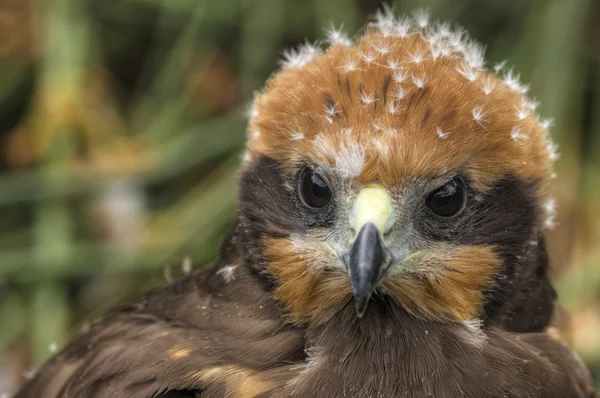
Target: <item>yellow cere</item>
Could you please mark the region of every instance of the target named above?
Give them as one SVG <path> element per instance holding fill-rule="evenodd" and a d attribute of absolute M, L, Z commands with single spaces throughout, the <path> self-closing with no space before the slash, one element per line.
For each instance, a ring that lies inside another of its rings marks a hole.
<path fill-rule="evenodd" d="M 351 223 L 356 235 L 367 222 L 373 222 L 383 236 L 393 225 L 392 208 L 392 198 L 387 189 L 380 185 L 370 185 L 362 189 L 358 194 L 351 213 Z"/>

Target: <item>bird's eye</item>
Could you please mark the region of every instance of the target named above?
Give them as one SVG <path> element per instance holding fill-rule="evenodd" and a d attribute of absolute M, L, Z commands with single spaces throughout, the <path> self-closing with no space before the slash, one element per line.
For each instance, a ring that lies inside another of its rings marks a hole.
<path fill-rule="evenodd" d="M 324 181 L 318 174 L 308 168 L 302 174 L 299 186 L 299 194 L 305 204 L 310 207 L 315 208 L 319 208 L 323 207 L 329 203 L 332 197 L 330 189 Z"/>
<path fill-rule="evenodd" d="M 432 192 L 431 192 L 426 199 L 426 205 L 437 215 L 443 217 L 452 217 L 457 215 L 464 209 L 466 201 L 466 194 L 463 182 L 459 179 L 456 178 Z"/>

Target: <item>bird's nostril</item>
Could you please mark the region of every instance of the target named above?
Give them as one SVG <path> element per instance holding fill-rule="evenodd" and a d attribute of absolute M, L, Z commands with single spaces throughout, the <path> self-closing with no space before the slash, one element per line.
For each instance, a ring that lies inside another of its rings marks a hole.
<path fill-rule="evenodd" d="M 389 237 L 392 233 L 395 223 L 393 219 L 389 220 L 388 221 L 384 227 L 383 234 L 382 232 L 383 237 Z"/>
<path fill-rule="evenodd" d="M 390 215 L 386 221 L 383 227 L 384 231 L 384 235 L 389 235 L 394 229 L 397 223 L 397 218 L 396 214 L 392 211 Z"/>

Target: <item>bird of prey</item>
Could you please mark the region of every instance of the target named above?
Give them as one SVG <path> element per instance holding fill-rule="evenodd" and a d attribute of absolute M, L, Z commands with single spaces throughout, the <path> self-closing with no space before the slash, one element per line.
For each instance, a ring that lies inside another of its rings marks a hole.
<path fill-rule="evenodd" d="M 549 122 L 536 116 L 536 102 L 526 97 L 527 88 L 512 69 L 484 67 L 484 48 L 454 25 L 429 21 L 425 13 L 399 18 L 383 9 L 355 40 L 333 27 L 328 33 L 328 49 L 307 43 L 285 54 L 281 70 L 273 75 L 254 100 L 249 116 L 247 149 L 239 179 L 239 197 L 235 224 L 222 242 L 218 259 L 212 267 L 193 273 L 116 310 L 74 339 L 68 346 L 46 363 L 16 397 L 437 397 L 510 397 L 543 398 L 595 397 L 589 373 L 576 355 L 549 328 L 557 300 L 549 278 L 549 262 L 544 238 L 545 228 L 551 226 L 555 203 L 548 195 L 556 149 L 548 134 Z"/>

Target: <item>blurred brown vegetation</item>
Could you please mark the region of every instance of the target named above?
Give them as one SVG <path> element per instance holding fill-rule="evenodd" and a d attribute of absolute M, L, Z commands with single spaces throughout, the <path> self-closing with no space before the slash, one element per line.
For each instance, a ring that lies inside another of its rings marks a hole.
<path fill-rule="evenodd" d="M 214 257 L 219 237 L 226 229 L 234 213 L 235 175 L 245 135 L 244 113 L 249 99 L 274 69 L 284 47 L 304 41 L 323 38 L 322 28 L 330 20 L 354 33 L 380 5 L 376 0 L 116 0 L 0 0 L 0 391 L 13 392 L 27 374 L 67 341 L 78 328 L 115 306 L 183 273 L 181 262 L 188 256 L 194 268 L 204 266 Z M 556 183 L 559 217 L 549 243 L 560 299 L 572 316 L 568 338 L 593 371 L 600 386 L 600 108 L 600 2 L 591 0 L 407 0 L 396 3 L 398 13 L 426 6 L 434 18 L 451 19 L 466 27 L 476 39 L 487 45 L 489 65 L 507 59 L 531 85 L 531 94 L 542 102 L 541 113 L 556 118 L 552 133 L 560 148 Z"/>

